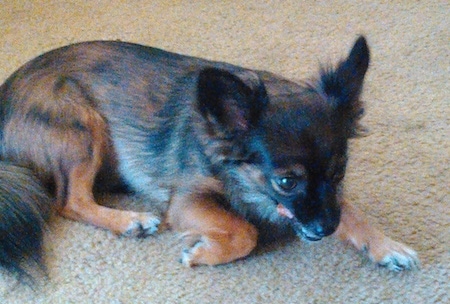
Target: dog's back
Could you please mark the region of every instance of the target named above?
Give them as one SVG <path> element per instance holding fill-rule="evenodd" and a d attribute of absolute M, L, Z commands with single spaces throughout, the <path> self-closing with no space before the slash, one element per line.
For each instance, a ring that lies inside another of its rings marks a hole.
<path fill-rule="evenodd" d="M 153 114 L 160 111 L 168 97 L 179 72 L 187 66 L 180 56 L 155 49 L 117 42 L 89 42 L 62 48 L 45 54 L 26 64 L 9 78 L 0 88 L 0 139 L 2 167 L 0 178 L 2 182 L 0 208 L 2 215 L 2 247 L 0 263 L 11 271 L 26 274 L 19 261 L 25 256 L 34 255 L 36 262 L 40 263 L 40 245 L 44 219 L 48 217 L 52 205 L 60 211 L 76 201 L 92 201 L 92 185 L 95 179 L 108 184 L 116 184 L 121 180 L 118 173 L 118 154 L 114 146 L 121 147 L 122 158 L 144 152 L 142 138 L 136 133 Z M 119 234 L 129 230 L 130 219 L 115 221 L 107 218 L 96 219 L 99 226 L 107 227 Z M 154 217 L 130 214 L 128 218 L 138 218 L 137 222 L 146 222 L 131 229 L 133 235 L 140 226 L 149 227 L 157 223 Z M 167 192 L 155 186 L 153 193 L 161 199 L 167 200 Z M 56 195 L 55 204 L 47 195 L 43 186 L 51 186 Z M 143 180 L 130 174 L 129 179 L 152 185 L 147 179 Z M 22 237 L 16 234 L 27 228 L 29 233 Z M 78 214 L 66 213 L 69 218 L 78 218 Z M 120 143 L 120 137 L 127 137 L 127 143 Z M 142 164 L 149 168 L 154 164 Z M 156 158 L 154 165 L 161 164 Z M 111 214 L 112 219 L 121 217 Z"/>
<path fill-rule="evenodd" d="M 238 147 L 230 139 L 238 133 L 246 132 L 264 107 L 265 91 L 256 74 L 225 63 L 212 62 L 128 43 L 103 41 L 77 44 L 51 51 L 27 63 L 9 78 L 0 89 L 2 131 L 1 144 L 1 159 L 32 171 L 33 178 L 55 189 L 55 206 L 60 214 L 71 219 L 85 221 L 118 234 L 142 236 L 156 232 L 160 220 L 151 214 L 115 210 L 95 204 L 92 190 L 96 181 L 118 182 L 121 177 L 136 190 L 141 191 L 154 200 L 168 202 L 170 191 L 183 183 L 193 184 L 186 179 L 198 176 L 208 179 L 211 175 L 210 168 L 212 162 L 223 161 L 224 154 L 234 154 Z M 5 202 L 2 210 L 13 208 L 13 203 Z M 20 245 L 20 238 L 15 238 L 10 246 Z M 11 221 L 17 212 L 4 212 L 12 216 L 4 221 Z M 13 270 L 24 272 L 18 264 Z M 16 179 L 9 179 L 6 183 L 13 184 Z M 205 153 L 203 145 L 211 145 Z M 41 226 L 43 222 L 32 220 Z M 30 225 L 28 221 L 20 225 Z"/>
<path fill-rule="evenodd" d="M 265 221 L 284 229 L 290 228 L 306 240 L 316 241 L 335 232 L 340 238 L 351 241 L 358 249 L 369 248 L 369 253 L 374 260 L 396 270 L 416 267 L 417 260 L 413 250 L 386 237 L 368 224 L 362 215 L 342 199 L 341 191 L 347 158 L 347 141 L 357 133 L 362 106 L 359 97 L 370 56 L 365 37 L 359 37 L 347 58 L 334 69 L 323 69 L 313 84 L 299 85 L 267 72 L 254 71 L 228 64 L 179 55 L 139 45 L 119 42 L 91 42 L 72 45 L 45 54 L 28 63 L 9 78 L 0 89 L 1 161 L 0 211 L 2 215 L 0 263 L 8 269 L 24 275 L 21 258 L 35 254 L 33 259 L 40 264 L 40 242 L 43 224 L 52 208 L 46 208 L 53 203 L 42 186 L 52 185 L 55 192 L 55 206 L 59 214 L 68 218 L 89 223 L 121 235 L 144 236 L 157 232 L 160 219 L 151 214 L 117 210 L 97 205 L 94 199 L 93 188 L 98 180 L 118 182 L 121 177 L 136 190 L 145 192 L 151 199 L 169 203 L 164 222 L 184 235 L 187 247 L 182 254 L 182 262 L 187 265 L 226 263 L 248 255 L 256 245 L 261 221 Z M 30 226 L 37 242 L 31 242 L 29 236 L 21 237 L 20 232 L 26 232 Z"/>

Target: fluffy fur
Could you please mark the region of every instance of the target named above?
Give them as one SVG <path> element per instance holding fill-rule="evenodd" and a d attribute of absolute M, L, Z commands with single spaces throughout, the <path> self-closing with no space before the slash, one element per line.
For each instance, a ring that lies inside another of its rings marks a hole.
<path fill-rule="evenodd" d="M 21 260 L 30 255 L 39 264 L 43 222 L 51 209 L 70 219 L 82 221 L 128 236 L 145 236 L 156 232 L 161 220 L 151 214 L 116 210 L 97 205 L 93 197 L 93 187 L 125 185 L 145 194 L 151 202 L 166 203 L 167 209 L 163 221 L 184 236 L 186 248 L 182 253 L 182 262 L 188 266 L 203 264 L 213 265 L 230 262 L 246 256 L 253 250 L 262 234 L 271 234 L 272 230 L 292 231 L 304 239 L 314 242 L 334 233 L 345 241 L 353 242 L 358 249 L 366 249 L 370 257 L 394 270 L 415 268 L 418 260 L 413 250 L 386 237 L 367 222 L 359 211 L 343 200 L 341 188 L 346 166 L 348 140 L 358 133 L 358 122 L 363 110 L 359 97 L 370 59 L 368 46 L 364 37 L 359 37 L 347 58 L 333 68 L 323 68 L 316 80 L 302 85 L 273 74 L 171 53 L 135 44 L 107 41 L 88 42 L 72 45 L 49 52 L 29 62 L 10 77 L 0 88 L 1 112 L 1 159 L 12 164 L 2 166 L 1 208 L 2 214 L 1 264 L 13 272 L 25 273 Z M 44 187 L 53 190 L 55 200 L 46 197 Z"/>

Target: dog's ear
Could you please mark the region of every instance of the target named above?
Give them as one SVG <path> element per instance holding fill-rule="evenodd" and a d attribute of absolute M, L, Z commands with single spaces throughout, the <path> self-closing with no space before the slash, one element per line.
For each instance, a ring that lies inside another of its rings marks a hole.
<path fill-rule="evenodd" d="M 369 66 L 370 58 L 370 52 L 365 37 L 360 36 L 355 43 L 347 58 L 338 65 L 336 69 L 322 69 L 319 84 L 319 88 L 335 109 L 337 114 L 343 121 L 349 132 L 349 136 L 356 135 L 358 127 L 358 120 L 361 116 L 363 112 L 363 107 L 359 98 L 363 85 L 364 77 Z"/>
<path fill-rule="evenodd" d="M 262 113 L 267 104 L 268 100 L 264 85 L 256 73 L 249 71 L 245 71 L 231 72 L 215 68 L 205 68 L 199 73 L 197 92 L 200 112 L 211 124 L 216 130 L 229 136 L 233 136 L 246 133 L 258 124 Z"/>

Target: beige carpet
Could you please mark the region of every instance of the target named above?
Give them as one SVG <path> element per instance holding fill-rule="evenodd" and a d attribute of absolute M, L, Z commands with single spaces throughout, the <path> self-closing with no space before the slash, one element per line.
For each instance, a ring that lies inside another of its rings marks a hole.
<path fill-rule="evenodd" d="M 351 248 L 329 238 L 317 244 L 307 245 L 299 241 L 285 242 L 260 249 L 247 259 L 225 266 L 187 269 L 177 262 L 181 248 L 176 236 L 169 232 L 143 240 L 118 238 L 103 230 L 57 218 L 47 234 L 46 247 L 50 279 L 35 291 L 16 284 L 14 280 L 0 271 L 0 303 L 361 303 L 449 303 L 450 285 L 450 218 L 449 209 L 450 151 L 449 48 L 450 6 L 448 1 L 357 1 L 304 1 L 205 1 L 98 0 L 94 1 L 33 1 L 5 0 L 0 2 L 0 80 L 4 79 L 24 62 L 47 50 L 73 42 L 97 39 L 120 39 L 159 47 L 174 51 L 272 71 L 295 79 L 314 75 L 319 62 L 332 62 L 346 54 L 358 33 L 367 35 L 373 54 L 364 97 L 367 102 L 365 124 L 370 130 L 370 136 L 351 142 L 352 154 L 347 177 L 347 197 L 359 206 L 392 237 L 409 244 L 418 251 L 422 261 L 422 271 L 394 274 L 375 266 Z M 125 207 L 153 209 L 136 198 L 123 198 L 111 203 Z"/>

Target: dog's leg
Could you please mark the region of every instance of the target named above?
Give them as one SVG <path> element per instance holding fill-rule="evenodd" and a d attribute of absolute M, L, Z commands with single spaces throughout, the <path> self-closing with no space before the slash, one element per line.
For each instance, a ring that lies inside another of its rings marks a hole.
<path fill-rule="evenodd" d="M 380 265 L 384 266 L 393 271 L 400 271 L 404 269 L 415 269 L 419 267 L 419 261 L 416 252 L 404 244 L 397 242 L 386 236 L 380 231 L 372 226 L 364 214 L 359 209 L 346 202 L 342 202 L 342 210 L 341 221 L 335 235 L 341 240 L 352 243 L 357 249 L 366 252 L 371 259 Z"/>
<path fill-rule="evenodd" d="M 75 220 L 86 222 L 112 231 L 117 234 L 136 236 L 151 234 L 157 230 L 159 219 L 148 213 L 115 210 L 97 205 L 94 200 L 93 187 L 95 178 L 102 164 L 105 155 L 113 155 L 113 147 L 110 141 L 107 123 L 102 115 L 97 112 L 95 101 L 90 98 L 90 92 L 84 89 L 79 81 L 66 77 L 57 77 L 44 71 L 42 77 L 32 76 L 39 80 L 16 86 L 23 90 L 16 93 L 22 100 L 23 105 L 17 106 L 3 131 L 3 146 L 6 156 L 18 164 L 26 166 L 33 165 L 37 175 L 47 182 L 54 181 L 57 211 L 63 216 Z M 23 74 L 24 80 L 28 77 Z"/>
<path fill-rule="evenodd" d="M 93 180 L 95 176 L 95 167 L 90 162 L 86 162 L 74 167 L 69 175 L 68 188 L 68 197 L 65 205 L 61 212 L 63 216 L 74 220 L 81 221 L 95 225 L 95 226 L 107 229 L 118 235 L 141 237 L 152 234 L 157 231 L 160 220 L 150 213 L 143 213 L 128 211 L 117 210 L 98 205 L 95 203 L 92 192 Z"/>
<path fill-rule="evenodd" d="M 170 227 L 182 233 L 187 246 L 183 251 L 181 261 L 185 266 L 203 265 L 215 265 L 227 263 L 246 256 L 253 250 L 256 245 L 258 232 L 254 226 L 250 224 L 242 218 L 232 213 L 227 211 L 218 203 L 217 198 L 218 193 L 192 193 L 189 195 L 175 195 L 172 199 L 171 203 L 167 216 L 167 221 Z"/>
<path fill-rule="evenodd" d="M 63 161 L 64 164 L 60 174 L 55 174 L 56 178 L 57 197 L 63 207 L 59 214 L 67 218 L 92 224 L 98 227 L 107 229 L 118 235 L 143 237 L 152 234 L 157 231 L 160 220 L 151 213 L 138 212 L 118 210 L 98 205 L 94 200 L 93 189 L 95 178 L 102 164 L 103 156 L 108 154 L 106 150 L 109 145 L 107 145 L 108 137 L 104 120 L 94 110 L 88 110 L 78 107 L 78 119 L 83 127 L 77 132 L 73 132 L 71 145 L 66 143 L 65 146 L 71 147 Z M 63 97 L 70 100 L 78 100 L 79 104 L 86 103 L 77 84 L 67 83 L 68 87 Z"/>

